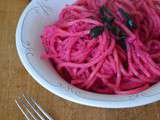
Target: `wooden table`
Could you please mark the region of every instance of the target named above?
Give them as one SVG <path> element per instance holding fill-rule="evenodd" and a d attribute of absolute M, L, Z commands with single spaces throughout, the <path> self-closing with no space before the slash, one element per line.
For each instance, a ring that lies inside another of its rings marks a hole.
<path fill-rule="evenodd" d="M 52 116 L 54 116 L 55 120 L 160 120 L 160 103 L 156 103 L 141 107 L 130 109 L 103 109 L 88 107 L 80 105 L 67 101 L 56 96 L 52 94 L 35 82 L 31 77 L 25 70 L 21 64 L 16 51 L 15 42 L 15 31 L 18 20 L 21 13 L 24 8 L 27 4 L 28 0 L 0 0 L 0 81 L 1 79 L 0 86 L 0 120 L 19 120 L 23 119 L 23 115 L 21 113 L 17 108 L 14 102 L 15 98 L 23 93 L 34 97 Z"/>

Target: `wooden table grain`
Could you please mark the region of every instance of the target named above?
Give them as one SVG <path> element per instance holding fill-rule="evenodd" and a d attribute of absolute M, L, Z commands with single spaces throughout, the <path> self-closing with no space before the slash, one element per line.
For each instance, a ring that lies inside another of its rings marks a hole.
<path fill-rule="evenodd" d="M 67 101 L 52 94 L 35 82 L 30 75 L 29 75 L 21 64 L 16 51 L 15 42 L 15 32 L 17 23 L 20 15 L 22 11 L 27 4 L 29 0 L 0 0 L 0 120 L 22 120 L 23 116 L 16 106 L 14 102 L 15 98 L 23 93 L 32 96 L 40 103 L 42 107 L 46 109 L 52 116 L 54 116 L 55 120 L 160 120 L 160 103 L 156 103 L 141 107 L 129 109 L 105 109 L 95 108 L 84 106 Z"/>

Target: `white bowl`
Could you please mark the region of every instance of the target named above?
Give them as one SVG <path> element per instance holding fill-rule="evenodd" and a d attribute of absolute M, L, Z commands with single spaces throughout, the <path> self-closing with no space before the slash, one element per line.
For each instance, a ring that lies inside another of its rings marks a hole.
<path fill-rule="evenodd" d="M 44 27 L 45 26 L 53 23 L 58 17 L 58 15 L 63 7 L 67 4 L 71 4 L 76 0 L 32 0 L 32 1 L 26 8 L 21 16 L 17 27 L 16 36 L 16 44 L 18 53 L 22 63 L 27 70 L 36 81 L 45 88 L 51 92 L 67 100 L 68 100 L 81 104 L 91 106 L 106 108 L 125 108 L 139 106 L 151 103 L 160 100 L 160 83 L 157 84 L 145 91 L 138 94 L 130 95 L 102 95 L 85 91 L 84 91 L 73 86 L 64 81 L 56 72 L 53 68 L 49 61 L 40 59 L 40 55 L 44 50 L 42 45 L 40 41 L 40 36 Z"/>

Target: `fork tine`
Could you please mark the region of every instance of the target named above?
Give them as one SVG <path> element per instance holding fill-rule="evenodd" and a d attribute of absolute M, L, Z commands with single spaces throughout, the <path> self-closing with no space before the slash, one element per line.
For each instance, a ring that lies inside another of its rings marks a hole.
<path fill-rule="evenodd" d="M 45 120 L 45 119 L 34 107 L 24 94 L 23 93 L 23 97 L 27 102 L 33 110 L 38 116 L 39 117 L 43 120 Z"/>
<path fill-rule="evenodd" d="M 16 99 L 15 102 L 20 110 L 21 110 L 24 116 L 25 116 L 27 120 L 30 120 L 29 116 L 27 114 L 22 108 L 17 101 Z"/>
<path fill-rule="evenodd" d="M 31 97 L 30 98 L 32 101 L 43 114 L 50 120 L 54 120 L 49 114 L 44 111 L 40 105 L 38 105 L 36 101 Z"/>
<path fill-rule="evenodd" d="M 31 112 L 28 107 L 19 96 L 18 98 L 27 111 L 31 116 L 34 120 L 38 120 Z"/>

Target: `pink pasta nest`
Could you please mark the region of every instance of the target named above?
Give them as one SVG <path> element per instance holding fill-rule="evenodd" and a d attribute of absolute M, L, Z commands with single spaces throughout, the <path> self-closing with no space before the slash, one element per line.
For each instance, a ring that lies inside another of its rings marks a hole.
<path fill-rule="evenodd" d="M 61 12 L 57 21 L 52 25 L 45 27 L 44 31 L 41 37 L 41 40 L 45 50 L 42 56 L 45 59 L 49 59 L 53 64 L 53 65 L 60 75 L 68 82 L 77 87 L 88 91 L 105 94 L 135 94 L 145 90 L 160 81 L 160 0 L 78 0 L 75 4 L 66 6 Z"/>

